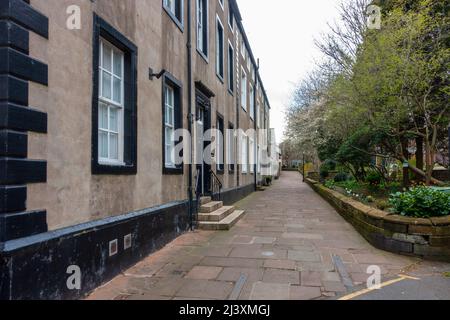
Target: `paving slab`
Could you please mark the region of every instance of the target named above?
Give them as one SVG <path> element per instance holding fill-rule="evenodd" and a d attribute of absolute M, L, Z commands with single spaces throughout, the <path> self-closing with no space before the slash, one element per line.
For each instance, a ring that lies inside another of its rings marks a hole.
<path fill-rule="evenodd" d="M 224 269 L 220 267 L 202 266 L 196 266 L 187 274 L 185 278 L 188 279 L 195 279 L 212 280 L 216 279 L 222 271 Z"/>
<path fill-rule="evenodd" d="M 417 263 L 418 259 L 391 254 L 374 248 L 327 203 L 308 186 L 301 181 L 301 176 L 294 172 L 286 172 L 264 192 L 254 193 L 234 205 L 237 210 L 245 210 L 247 214 L 230 231 L 197 231 L 184 234 L 97 290 L 90 295 L 88 299 L 152 300 L 163 299 L 227 299 L 231 293 L 241 275 L 245 274 L 246 280 L 239 295 L 239 299 L 293 299 L 297 300 L 335 298 L 345 293 L 346 289 L 341 280 L 333 263 L 333 255 L 339 256 L 347 272 L 356 284 L 363 283 L 367 276 L 367 268 L 372 265 L 379 265 L 384 280 L 397 275 Z M 432 262 L 427 270 L 434 270 Z"/>
<path fill-rule="evenodd" d="M 253 286 L 250 296 L 250 300 L 288 300 L 290 297 L 290 284 L 271 283 L 257 282 Z"/>
<path fill-rule="evenodd" d="M 290 300 L 309 300 L 316 299 L 322 296 L 322 295 L 321 291 L 319 287 L 315 287 L 295 286 L 291 286 L 290 289 Z"/>

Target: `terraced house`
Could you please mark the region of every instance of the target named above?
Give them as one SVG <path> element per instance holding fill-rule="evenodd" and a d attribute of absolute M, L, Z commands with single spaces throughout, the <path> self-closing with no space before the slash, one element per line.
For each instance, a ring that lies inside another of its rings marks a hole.
<path fill-rule="evenodd" d="M 181 234 L 197 227 L 218 228 L 229 226 L 243 214 L 227 206 L 253 192 L 261 179 L 261 161 L 267 145 L 267 135 L 226 134 L 227 129 L 268 129 L 270 107 L 258 70 L 258 66 L 245 33 L 236 0 L 0 0 L 0 299 L 52 298 L 77 298 L 85 294 Z M 191 134 L 181 138 L 189 147 L 187 160 L 194 159 L 197 152 L 212 144 L 211 160 L 175 162 L 177 140 L 173 137 L 178 128 Z M 208 139 L 202 132 L 215 128 L 224 134 L 225 139 Z M 217 209 L 222 210 L 217 220 L 204 216 Z M 210 201 L 205 195 L 224 202 Z"/>

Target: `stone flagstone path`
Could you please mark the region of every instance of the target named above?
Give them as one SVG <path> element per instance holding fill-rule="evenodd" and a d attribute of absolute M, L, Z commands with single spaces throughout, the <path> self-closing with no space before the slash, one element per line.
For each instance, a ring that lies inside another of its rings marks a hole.
<path fill-rule="evenodd" d="M 384 280 L 397 275 L 405 268 L 417 263 L 418 259 L 391 254 L 374 248 L 367 242 L 330 206 L 301 181 L 301 176 L 295 172 L 284 172 L 281 178 L 265 191 L 255 193 L 236 204 L 237 208 L 246 210 L 246 215 L 231 231 L 225 232 L 198 231 L 184 235 L 95 291 L 88 299 L 146 300 L 165 299 L 229 299 L 234 296 L 241 300 L 278 299 L 292 299 L 299 300 L 332 298 L 347 292 L 348 278 L 342 277 L 335 265 L 333 256 L 339 256 L 354 287 L 366 282 L 368 266 L 380 265 Z"/>

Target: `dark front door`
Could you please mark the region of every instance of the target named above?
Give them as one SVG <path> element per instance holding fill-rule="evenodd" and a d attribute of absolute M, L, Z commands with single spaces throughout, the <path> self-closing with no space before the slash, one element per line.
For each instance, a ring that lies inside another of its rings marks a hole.
<path fill-rule="evenodd" d="M 198 93 L 197 92 L 196 121 L 196 153 L 197 173 L 199 176 L 199 183 L 197 187 L 197 193 L 203 195 L 210 195 L 211 185 L 211 154 L 206 154 L 205 151 L 211 143 L 210 139 L 205 139 L 205 134 L 211 127 L 211 109 L 209 103 L 209 99 Z"/>

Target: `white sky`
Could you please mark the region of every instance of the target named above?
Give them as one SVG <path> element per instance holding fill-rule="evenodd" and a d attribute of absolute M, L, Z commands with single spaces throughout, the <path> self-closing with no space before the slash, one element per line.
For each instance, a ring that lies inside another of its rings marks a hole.
<path fill-rule="evenodd" d="M 244 27 L 250 42 L 255 59 L 260 58 L 260 73 L 271 104 L 271 126 L 276 129 L 277 141 L 281 143 L 285 125 L 285 118 L 284 111 L 295 84 L 312 68 L 314 60 L 321 57 L 314 43 L 314 38 L 319 38 L 321 33 L 327 30 L 327 22 L 331 23 L 338 18 L 337 0 L 237 0 L 242 15 Z"/>

